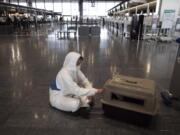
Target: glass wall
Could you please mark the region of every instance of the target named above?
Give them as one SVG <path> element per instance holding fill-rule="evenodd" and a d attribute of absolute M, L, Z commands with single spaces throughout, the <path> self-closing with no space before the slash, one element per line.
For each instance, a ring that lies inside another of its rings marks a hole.
<path fill-rule="evenodd" d="M 83 6 L 84 16 L 105 16 L 107 15 L 107 11 L 119 3 L 120 2 L 95 2 L 95 4 L 96 5 L 92 6 L 91 2 L 84 2 Z"/>
<path fill-rule="evenodd" d="M 36 5 L 35 0 L 32 0 L 32 6 L 33 8 L 37 8 Z"/>
<path fill-rule="evenodd" d="M 11 4 L 18 4 L 17 0 L 11 0 Z"/>
<path fill-rule="evenodd" d="M 79 14 L 79 10 L 78 3 L 72 2 L 65 2 L 63 3 L 61 8 L 63 8 L 61 10 L 63 15 L 78 15 Z"/>
<path fill-rule="evenodd" d="M 67 1 L 59 2 L 56 1 L 53 7 L 53 3 L 51 2 L 46 2 L 44 5 L 44 0 L 36 0 L 36 2 L 35 4 L 35 0 L 31 0 L 32 2 L 32 7 L 41 9 L 52 10 L 53 12 L 53 8 L 55 12 L 62 12 L 63 15 L 79 15 L 79 9 L 78 2 Z M 120 2 L 95 2 L 95 6 L 93 8 L 91 2 L 89 2 L 85 1 L 83 4 L 83 15 L 86 16 L 94 16 L 92 17 L 99 16 L 103 16 L 107 15 L 107 11 L 111 8 L 118 4 Z M 27 6 L 26 0 L 19 0 L 19 5 Z M 11 3 L 14 4 L 18 4 L 17 0 L 11 0 Z M 4 2 L 8 2 L 10 0 L 3 0 Z"/>
<path fill-rule="evenodd" d="M 27 3 L 23 2 L 20 2 L 19 5 L 23 6 L 27 6 Z"/>
<path fill-rule="evenodd" d="M 46 10 L 50 10 L 53 11 L 53 3 L 47 2 L 45 4 L 45 8 Z"/>
<path fill-rule="evenodd" d="M 54 11 L 57 12 L 62 12 L 62 8 L 63 4 L 61 3 L 57 3 L 57 1 L 54 5 Z"/>
<path fill-rule="evenodd" d="M 0 0 L 0 2 L 9 3 L 9 0 Z"/>
<path fill-rule="evenodd" d="M 45 7 L 44 0 L 36 0 L 36 4 L 37 8 L 41 9 L 45 9 Z"/>

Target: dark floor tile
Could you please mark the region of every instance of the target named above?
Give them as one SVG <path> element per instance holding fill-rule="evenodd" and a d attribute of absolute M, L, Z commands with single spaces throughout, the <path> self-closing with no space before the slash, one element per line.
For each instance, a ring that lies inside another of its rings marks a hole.
<path fill-rule="evenodd" d="M 9 127 L 5 128 L 0 128 L 0 134 L 3 135 L 26 135 L 27 131 L 27 129 L 23 127 Z"/>

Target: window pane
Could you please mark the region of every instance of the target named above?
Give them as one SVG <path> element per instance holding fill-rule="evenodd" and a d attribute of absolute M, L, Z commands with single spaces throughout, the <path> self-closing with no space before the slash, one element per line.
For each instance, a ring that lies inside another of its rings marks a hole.
<path fill-rule="evenodd" d="M 57 12 L 62 12 L 62 3 L 58 2 L 54 4 L 54 11 Z"/>
<path fill-rule="evenodd" d="M 17 1 L 18 0 L 11 0 L 11 3 L 14 4 L 18 4 Z"/>
<path fill-rule="evenodd" d="M 120 2 L 95 2 L 95 6 L 93 8 L 91 2 L 84 2 L 83 6 L 84 16 L 105 16 L 107 15 L 107 11 L 111 8 L 118 4 Z"/>
<path fill-rule="evenodd" d="M 53 3 L 51 2 L 46 2 L 45 5 L 45 9 L 48 10 L 49 10 L 53 11 Z"/>

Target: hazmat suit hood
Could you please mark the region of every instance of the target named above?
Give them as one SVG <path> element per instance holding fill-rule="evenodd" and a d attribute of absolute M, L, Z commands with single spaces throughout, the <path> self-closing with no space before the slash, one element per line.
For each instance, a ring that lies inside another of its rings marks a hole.
<path fill-rule="evenodd" d="M 79 97 L 92 96 L 96 94 L 97 93 L 97 89 L 93 88 L 92 85 L 81 71 L 79 68 L 80 67 L 76 65 L 78 60 L 81 56 L 79 53 L 75 52 L 71 52 L 66 55 L 63 67 L 58 73 L 55 80 L 57 88 L 59 89 L 59 91 L 51 90 L 50 89 L 50 94 L 53 94 L 50 98 L 52 106 L 54 103 L 54 107 L 67 111 L 71 111 L 73 112 L 77 110 L 81 105 L 80 101 L 76 98 L 72 98 L 72 95 Z M 82 86 L 82 87 L 78 85 L 79 84 L 83 85 Z M 60 98 L 59 96 L 60 94 Z"/>
<path fill-rule="evenodd" d="M 70 52 L 70 54 L 69 52 L 65 58 L 64 65 L 63 63 L 63 68 L 65 68 L 69 70 L 70 71 L 76 71 L 78 68 L 76 64 L 81 55 L 79 53 L 75 52 Z"/>

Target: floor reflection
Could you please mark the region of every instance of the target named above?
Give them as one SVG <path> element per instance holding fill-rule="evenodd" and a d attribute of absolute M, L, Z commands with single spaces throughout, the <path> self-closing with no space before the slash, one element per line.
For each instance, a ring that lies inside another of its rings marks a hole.
<path fill-rule="evenodd" d="M 61 125 L 68 126 L 69 121 L 72 121 L 69 125 L 75 128 L 81 123 L 81 125 L 87 122 L 82 120 L 74 121 L 76 119 L 50 109 L 48 105 L 49 104 L 48 89 L 51 80 L 54 79 L 57 73 L 62 67 L 66 54 L 71 51 L 79 51 L 84 57 L 84 61 L 81 67 L 83 71 L 96 88 L 102 88 L 105 82 L 113 76 L 119 74 L 151 79 L 156 81 L 157 84 L 164 88 L 169 88 L 169 85 L 171 78 L 178 47 L 176 43 L 172 43 L 171 45 L 163 43 L 158 43 L 154 41 L 131 41 L 113 33 L 104 27 L 101 31 L 101 37 L 80 37 L 67 39 L 57 39 L 55 36 L 56 31 L 60 29 L 58 25 L 48 26 L 44 25 L 42 29 L 38 33 L 29 35 L 19 35 L 7 37 L 0 37 L 1 42 L 0 49 L 0 94 L 0 115 L 0 124 L 4 124 L 8 127 L 18 126 L 21 127 L 27 127 L 34 125 L 35 128 L 41 127 L 45 128 L 50 126 L 54 128 Z M 115 128 L 113 124 L 117 122 L 109 120 L 112 125 L 109 124 L 104 123 L 104 117 L 98 116 L 102 119 L 91 119 L 91 126 L 99 120 L 99 123 L 95 124 L 98 127 Z M 120 122 L 122 126 L 117 126 L 116 130 L 118 131 L 122 130 L 123 123 Z M 96 108 L 101 111 L 100 102 L 98 102 Z M 125 124 L 124 128 L 128 133 L 129 125 Z M 10 110 L 5 113 L 1 113 L 1 110 L 6 110 L 7 108 Z M 177 113 L 172 110 L 169 115 Z M 162 114 L 164 112 L 168 113 L 169 109 L 168 111 L 161 110 Z M 43 119 L 45 119 L 47 123 L 41 124 L 44 122 Z M 134 131 L 138 134 L 139 130 Z M 164 128 L 160 126 L 158 129 Z M 139 129 L 144 131 L 146 129 Z M 5 121 L 4 118 L 8 118 Z M 29 124 L 24 124 L 24 122 Z"/>

